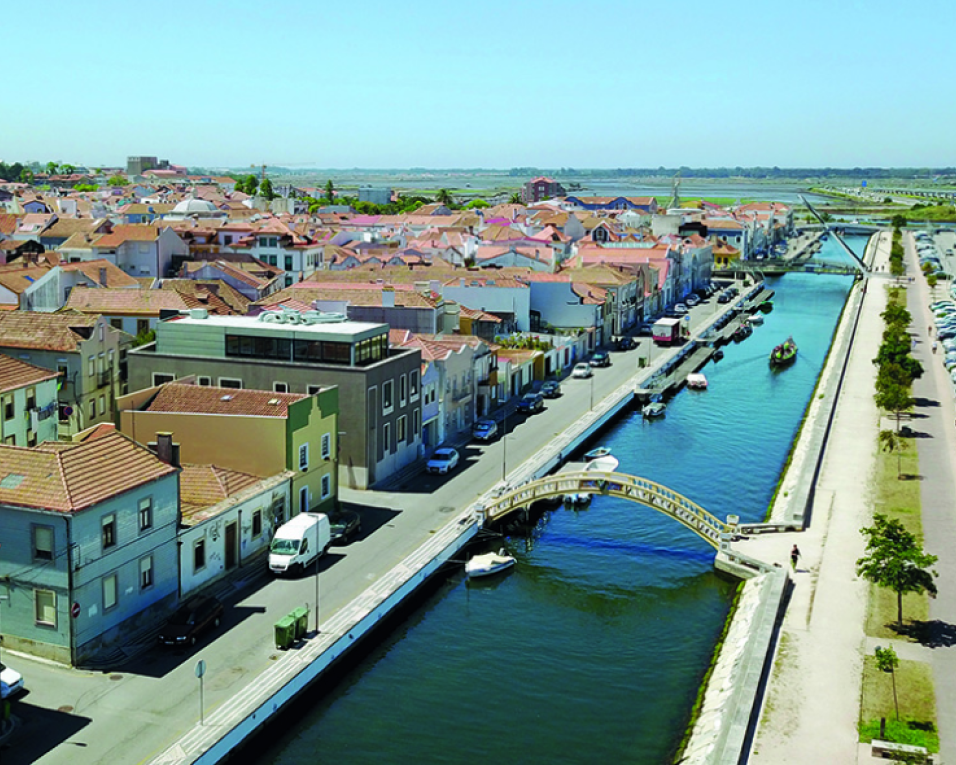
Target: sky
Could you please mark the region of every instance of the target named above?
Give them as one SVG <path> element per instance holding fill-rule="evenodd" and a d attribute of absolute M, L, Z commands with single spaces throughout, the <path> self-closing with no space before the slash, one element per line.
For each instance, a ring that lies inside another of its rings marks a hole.
<path fill-rule="evenodd" d="M 0 102 L 0 160 L 122 166 L 128 155 L 154 155 L 177 164 L 210 167 L 261 165 L 328 168 L 691 167 L 740 166 L 819 167 L 936 167 L 956 165 L 956 4 L 948 1 L 804 0 L 797 2 L 583 2 L 524 0 L 438 1 L 321 0 L 135 3 L 92 0 L 81 3 L 52 0 L 38 13 L 34 4 L 16 2 L 4 10 L 4 95 Z"/>

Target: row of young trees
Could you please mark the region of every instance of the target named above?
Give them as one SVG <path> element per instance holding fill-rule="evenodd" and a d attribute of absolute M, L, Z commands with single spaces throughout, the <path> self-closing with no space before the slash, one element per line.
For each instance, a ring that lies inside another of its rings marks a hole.
<path fill-rule="evenodd" d="M 902 415 L 914 406 L 912 388 L 914 381 L 922 376 L 923 365 L 911 355 L 913 340 L 908 332 L 913 318 L 904 305 L 905 291 L 901 286 L 890 289 L 887 307 L 881 315 L 885 324 L 881 345 L 873 362 L 877 367 L 874 398 L 879 409 L 894 414 L 897 430 L 883 429 L 878 436 L 883 449 L 897 454 L 898 479 L 902 478 L 901 458 L 906 442 L 900 431 Z M 927 592 L 934 596 L 937 591 L 932 568 L 938 558 L 924 552 L 918 539 L 900 521 L 875 513 L 873 526 L 860 530 L 867 540 L 865 555 L 857 561 L 856 568 L 859 575 L 878 586 L 890 589 L 897 594 L 897 615 L 898 629 L 903 627 L 903 594 L 910 592 Z M 891 272 L 898 277 L 904 272 L 901 232 L 897 227 L 894 232 L 891 247 Z"/>

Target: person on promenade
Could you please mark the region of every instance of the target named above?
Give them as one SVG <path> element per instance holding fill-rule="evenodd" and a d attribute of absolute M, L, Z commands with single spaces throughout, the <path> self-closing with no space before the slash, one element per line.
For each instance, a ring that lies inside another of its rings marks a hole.
<path fill-rule="evenodd" d="M 798 560 L 801 555 L 798 547 L 795 543 L 790 553 L 792 567 L 795 571 Z"/>
<path fill-rule="evenodd" d="M 936 353 L 938 344 L 937 345 L 937 341 L 934 340 L 931 347 L 934 354 Z"/>

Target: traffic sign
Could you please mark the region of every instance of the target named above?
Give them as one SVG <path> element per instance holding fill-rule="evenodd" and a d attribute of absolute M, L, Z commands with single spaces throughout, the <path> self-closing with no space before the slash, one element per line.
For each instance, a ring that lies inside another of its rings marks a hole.
<path fill-rule="evenodd" d="M 71 615 L 74 619 L 79 617 L 81 610 L 80 603 L 74 602 L 71 607 Z"/>
<path fill-rule="evenodd" d="M 206 664 L 204 660 L 199 660 L 197 664 L 195 669 L 195 673 L 197 678 L 202 678 L 205 673 L 206 668 Z"/>

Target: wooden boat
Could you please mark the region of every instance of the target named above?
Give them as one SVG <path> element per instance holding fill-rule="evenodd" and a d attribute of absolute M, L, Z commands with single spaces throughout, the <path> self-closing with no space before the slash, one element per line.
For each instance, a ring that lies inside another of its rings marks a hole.
<path fill-rule="evenodd" d="M 610 455 L 611 451 L 608 447 L 598 447 L 584 454 L 585 461 L 590 462 Z"/>
<path fill-rule="evenodd" d="M 465 565 L 465 569 L 466 575 L 470 578 L 489 576 L 509 569 L 515 565 L 515 558 L 507 554 L 503 548 L 497 553 L 492 552 L 473 556 Z"/>
<path fill-rule="evenodd" d="M 784 367 L 794 362 L 796 358 L 798 349 L 791 336 L 785 342 L 778 345 L 772 350 L 769 359 L 770 367 L 775 368 Z"/>

